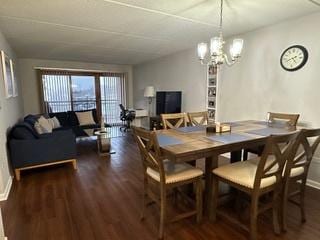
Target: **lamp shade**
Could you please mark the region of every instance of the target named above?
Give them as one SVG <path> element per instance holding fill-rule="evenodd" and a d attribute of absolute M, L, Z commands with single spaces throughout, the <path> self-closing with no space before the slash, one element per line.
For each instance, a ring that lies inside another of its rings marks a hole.
<path fill-rule="evenodd" d="M 230 53 L 232 57 L 232 58 L 236 58 L 240 57 L 242 51 L 243 45 L 243 39 L 235 39 L 234 38 L 233 43 L 230 47 Z"/>
<path fill-rule="evenodd" d="M 155 88 L 152 86 L 147 86 L 144 91 L 144 97 L 154 97 L 155 95 Z"/>
<path fill-rule="evenodd" d="M 202 60 L 205 58 L 207 51 L 207 44 L 205 43 L 199 43 L 198 46 L 197 50 L 199 59 Z"/>

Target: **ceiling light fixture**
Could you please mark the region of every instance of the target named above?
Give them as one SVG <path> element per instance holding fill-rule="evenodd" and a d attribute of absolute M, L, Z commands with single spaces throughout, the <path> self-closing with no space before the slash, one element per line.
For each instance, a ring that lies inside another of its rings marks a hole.
<path fill-rule="evenodd" d="M 232 44 L 230 47 L 230 51 L 231 61 L 229 60 L 227 55 L 223 50 L 223 46 L 225 43 L 222 32 L 223 14 L 223 0 L 220 0 L 220 20 L 219 31 L 219 35 L 220 36 L 211 38 L 210 43 L 210 58 L 206 63 L 205 60 L 208 50 L 208 44 L 203 42 L 198 44 L 198 56 L 200 60 L 201 64 L 214 65 L 220 65 L 224 63 L 225 63 L 229 66 L 230 66 L 237 62 L 241 55 L 241 53 L 243 46 L 243 39 L 234 39 Z"/>

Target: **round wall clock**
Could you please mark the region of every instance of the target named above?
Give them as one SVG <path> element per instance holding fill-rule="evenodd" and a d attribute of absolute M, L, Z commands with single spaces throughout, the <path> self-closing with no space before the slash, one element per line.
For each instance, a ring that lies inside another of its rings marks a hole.
<path fill-rule="evenodd" d="M 294 45 L 289 47 L 282 53 L 282 54 L 280 58 L 280 63 L 282 67 L 283 68 L 288 71 L 295 71 L 303 67 L 306 63 L 308 59 L 308 52 L 306 48 L 300 45 Z"/>

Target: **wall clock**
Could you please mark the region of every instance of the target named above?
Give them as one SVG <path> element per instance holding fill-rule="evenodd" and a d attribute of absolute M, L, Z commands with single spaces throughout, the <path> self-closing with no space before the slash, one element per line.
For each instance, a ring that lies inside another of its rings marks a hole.
<path fill-rule="evenodd" d="M 308 52 L 306 48 L 300 45 L 294 45 L 289 47 L 282 53 L 282 54 L 280 58 L 280 63 L 283 69 L 287 70 L 288 71 L 295 71 L 303 67 L 306 63 L 308 59 Z"/>

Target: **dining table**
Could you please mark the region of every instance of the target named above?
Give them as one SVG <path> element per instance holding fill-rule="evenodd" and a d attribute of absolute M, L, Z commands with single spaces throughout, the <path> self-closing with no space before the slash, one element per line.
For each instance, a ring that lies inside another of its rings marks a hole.
<path fill-rule="evenodd" d="M 190 162 L 199 159 L 205 159 L 205 168 L 204 175 L 205 179 L 204 200 L 204 212 L 210 212 L 210 207 L 213 185 L 212 170 L 218 167 L 219 154 L 231 153 L 230 162 L 241 161 L 242 149 L 254 148 L 265 145 L 267 137 L 271 135 L 287 134 L 298 130 L 296 127 L 292 127 L 286 124 L 280 123 L 274 123 L 266 121 L 247 120 L 245 121 L 228 122 L 227 124 L 231 127 L 231 131 L 219 133 L 213 132 L 207 132 L 207 126 L 205 125 L 183 127 L 172 129 L 160 130 L 156 131 L 159 145 L 162 152 L 165 158 L 177 163 L 182 162 Z"/>

